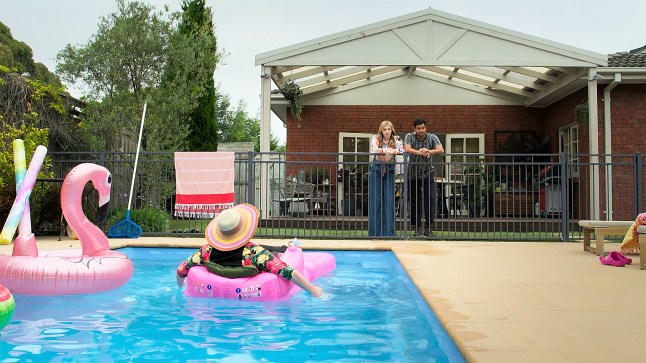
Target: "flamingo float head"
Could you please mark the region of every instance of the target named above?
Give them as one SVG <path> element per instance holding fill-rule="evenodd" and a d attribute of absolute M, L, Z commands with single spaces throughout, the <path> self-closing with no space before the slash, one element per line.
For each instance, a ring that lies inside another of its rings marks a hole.
<path fill-rule="evenodd" d="M 61 191 L 61 205 L 64 216 L 71 228 L 76 232 L 82 246 L 84 254 L 89 255 L 98 251 L 109 249 L 108 240 L 103 231 L 87 220 L 82 209 L 82 195 L 85 184 L 90 181 L 99 194 L 99 206 L 97 220 L 100 223 L 104 221 L 107 216 L 109 209 L 109 204 L 112 179 L 110 172 L 104 167 L 99 165 L 89 163 L 85 163 L 76 166 L 69 172 L 64 181 Z"/>
<path fill-rule="evenodd" d="M 99 177 L 95 178 L 99 180 L 92 179 L 93 184 L 95 188 L 99 194 L 99 207 L 97 213 L 97 223 L 100 224 L 104 222 L 108 215 L 109 209 L 110 194 L 112 182 L 112 178 L 110 172 L 105 169 L 107 173 L 102 181 Z"/>

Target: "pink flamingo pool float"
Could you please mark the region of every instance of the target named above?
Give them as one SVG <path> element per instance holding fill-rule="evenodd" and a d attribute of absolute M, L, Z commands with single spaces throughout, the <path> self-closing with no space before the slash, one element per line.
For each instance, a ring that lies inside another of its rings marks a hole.
<path fill-rule="evenodd" d="M 0 282 L 16 294 L 41 295 L 80 294 L 100 292 L 117 288 L 128 282 L 134 272 L 131 260 L 124 254 L 110 250 L 108 239 L 101 230 L 87 219 L 82 210 L 81 200 L 84 187 L 90 180 L 99 194 L 99 220 L 106 218 L 112 181 L 110 173 L 106 168 L 95 164 L 85 163 L 74 167 L 65 178 L 61 191 L 61 207 L 66 220 L 78 236 L 82 249 L 38 251 L 34 238 L 16 237 L 12 256 L 0 254 Z M 17 197 L 25 190 L 31 191 L 36 178 L 25 178 Z"/>

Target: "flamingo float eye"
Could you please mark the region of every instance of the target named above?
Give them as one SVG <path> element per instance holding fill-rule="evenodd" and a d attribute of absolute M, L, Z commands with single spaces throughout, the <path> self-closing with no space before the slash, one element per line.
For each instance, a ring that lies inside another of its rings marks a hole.
<path fill-rule="evenodd" d="M 112 179 L 111 174 L 108 174 L 106 182 L 107 185 L 110 186 L 112 182 Z"/>

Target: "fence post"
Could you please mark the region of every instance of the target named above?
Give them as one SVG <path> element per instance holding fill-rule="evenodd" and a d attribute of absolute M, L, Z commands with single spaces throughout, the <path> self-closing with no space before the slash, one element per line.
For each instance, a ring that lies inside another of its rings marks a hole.
<path fill-rule="evenodd" d="M 635 215 L 638 215 L 640 213 L 640 209 L 642 198 L 643 189 L 642 187 L 643 169 L 642 154 L 634 154 L 634 163 L 635 167 L 634 176 L 635 210 Z"/>
<path fill-rule="evenodd" d="M 403 190 L 399 197 L 401 201 L 403 197 L 402 213 L 401 214 L 403 218 L 403 240 L 409 240 L 408 233 L 409 220 L 408 215 L 408 170 L 408 164 L 409 154 L 404 152 L 403 178 Z"/>
<path fill-rule="evenodd" d="M 251 204 L 255 206 L 254 193 L 255 189 L 254 170 L 254 152 L 250 151 L 247 154 L 247 164 L 248 162 L 247 169 L 247 203 Z"/>
<path fill-rule="evenodd" d="M 100 150 L 99 155 L 98 165 L 103 166 L 105 166 L 105 157 L 106 153 L 105 151 L 101 151 Z"/>
<path fill-rule="evenodd" d="M 569 217 L 570 213 L 569 208 L 569 189 L 568 164 L 569 159 L 568 154 L 560 153 L 559 158 L 561 194 L 561 240 L 566 242 L 569 238 Z"/>

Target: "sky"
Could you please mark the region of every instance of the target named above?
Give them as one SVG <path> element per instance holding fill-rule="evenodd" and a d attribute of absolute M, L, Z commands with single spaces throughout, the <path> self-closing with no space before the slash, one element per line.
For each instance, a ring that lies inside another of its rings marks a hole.
<path fill-rule="evenodd" d="M 215 29 L 219 50 L 226 55 L 215 73 L 215 81 L 223 92 L 228 94 L 234 106 L 241 100 L 245 102 L 247 111 L 251 116 L 259 116 L 260 98 L 260 66 L 255 66 L 255 56 L 261 53 L 414 12 L 431 8 L 598 53 L 607 54 L 634 49 L 646 45 L 646 26 L 644 20 L 646 1 L 642 0 L 539 0 L 289 0 L 205 0 L 213 12 Z M 116 3 L 111 0 L 0 0 L 0 20 L 10 28 L 15 39 L 25 42 L 32 48 L 35 61 L 43 63 L 53 72 L 56 68 L 56 54 L 68 44 L 83 45 L 96 33 L 99 19 L 115 11 Z M 181 0 L 140 0 L 160 10 L 167 4 L 171 10 L 180 10 Z M 276 116 L 272 115 L 271 133 L 285 142 L 285 127 Z M 78 90 L 68 89 L 75 97 L 81 96 Z"/>

